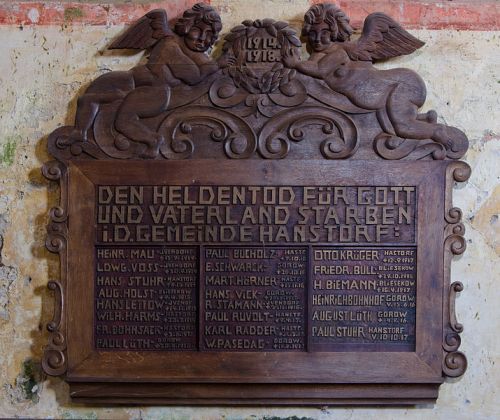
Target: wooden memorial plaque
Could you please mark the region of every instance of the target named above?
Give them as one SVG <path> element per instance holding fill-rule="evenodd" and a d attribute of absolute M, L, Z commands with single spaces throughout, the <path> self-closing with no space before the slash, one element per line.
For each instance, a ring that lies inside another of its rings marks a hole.
<path fill-rule="evenodd" d="M 218 13 L 211 7 L 199 3 L 185 13 L 170 30 L 164 10 L 151 11 L 129 29 L 110 47 L 151 49 L 147 63 L 125 72 L 110 72 L 94 80 L 79 99 L 75 125 L 54 130 L 49 139 L 49 152 L 57 159 L 44 165 L 44 175 L 61 184 L 61 205 L 51 210 L 47 247 L 61 256 L 61 279 L 48 282 L 56 297 L 56 310 L 42 364 L 48 375 L 64 375 L 74 401 L 97 403 L 232 405 L 416 404 L 434 402 L 444 378 L 463 375 L 467 358 L 459 351 L 461 326 L 454 317 L 454 294 L 462 289 L 461 282 L 450 283 L 450 258 L 466 250 L 460 210 L 452 207 L 453 182 L 467 180 L 471 169 L 458 159 L 467 151 L 468 140 L 460 130 L 436 122 L 436 112 L 418 113 L 425 100 L 425 85 L 417 74 L 408 69 L 376 70 L 372 61 L 410 53 L 424 45 L 389 17 L 378 12 L 367 17 L 360 39 L 349 41 L 353 31 L 345 14 L 333 4 L 315 5 L 305 14 L 303 31 L 312 52 L 308 61 L 299 60 L 300 39 L 287 23 L 268 19 L 242 22 L 225 37 L 222 57 L 215 61 L 206 55 L 222 28 Z"/>

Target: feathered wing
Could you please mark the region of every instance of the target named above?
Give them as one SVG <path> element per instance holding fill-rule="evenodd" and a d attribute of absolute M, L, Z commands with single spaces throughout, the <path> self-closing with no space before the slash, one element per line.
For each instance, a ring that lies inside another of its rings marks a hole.
<path fill-rule="evenodd" d="M 347 52 L 353 60 L 369 61 L 378 60 L 405 55 L 412 53 L 424 45 L 425 43 L 413 36 L 404 29 L 394 20 L 390 17 L 382 13 L 371 13 L 365 20 L 361 37 L 358 40 Z"/>
<path fill-rule="evenodd" d="M 129 28 L 117 39 L 109 46 L 109 49 L 145 49 L 152 46 L 161 39 L 171 34 L 168 24 L 166 11 L 163 9 L 155 9 L 145 15 Z"/>

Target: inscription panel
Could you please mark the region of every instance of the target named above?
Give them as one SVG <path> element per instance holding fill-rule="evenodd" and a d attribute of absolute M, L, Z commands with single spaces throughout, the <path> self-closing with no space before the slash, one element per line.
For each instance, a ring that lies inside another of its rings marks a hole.
<path fill-rule="evenodd" d="M 96 205 L 96 252 L 94 335 L 95 348 L 103 350 L 210 351 L 414 351 L 416 314 L 416 246 L 417 190 L 416 186 L 262 186 L 144 185 L 131 186 L 97 185 L 95 189 Z"/>
<path fill-rule="evenodd" d="M 197 243 L 328 243 L 359 244 L 382 243 L 415 244 L 416 220 L 416 187 L 412 186 L 259 186 L 200 186 L 196 185 L 125 186 L 100 185 L 96 189 L 97 209 L 96 213 L 97 223 L 96 239 L 98 243 L 182 244 Z"/>

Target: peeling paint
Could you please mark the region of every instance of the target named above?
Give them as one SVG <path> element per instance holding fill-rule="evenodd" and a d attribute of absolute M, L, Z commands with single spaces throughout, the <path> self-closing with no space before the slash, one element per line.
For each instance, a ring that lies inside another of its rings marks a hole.
<path fill-rule="evenodd" d="M 10 319 L 9 313 L 10 295 L 10 288 L 11 286 L 17 278 L 18 274 L 16 268 L 9 266 L 5 266 L 0 264 L 0 320 L 7 321 Z"/>
<path fill-rule="evenodd" d="M 291 416 L 287 417 L 271 416 L 265 416 L 261 419 L 266 420 L 315 420 L 311 417 L 305 417 Z"/>
<path fill-rule="evenodd" d="M 64 19 L 67 21 L 71 21 L 71 20 L 84 17 L 85 15 L 82 9 L 78 7 L 69 7 L 64 10 Z"/>
<path fill-rule="evenodd" d="M 2 147 L 2 150 L 0 154 L 0 163 L 6 166 L 10 166 L 14 163 L 14 159 L 16 148 L 16 143 L 13 137 L 8 137 Z"/>
<path fill-rule="evenodd" d="M 89 412 L 84 412 L 80 411 L 76 413 L 69 411 L 64 411 L 62 414 L 62 418 L 65 419 L 86 420 L 96 420 L 99 418 L 96 412 L 91 411 Z"/>
<path fill-rule="evenodd" d="M 22 364 L 22 368 L 20 373 L 15 380 L 15 385 L 13 386 L 9 384 L 5 385 L 4 388 L 10 401 L 19 403 L 27 401 L 33 404 L 37 404 L 39 401 L 39 394 L 41 391 L 40 385 L 42 376 L 40 363 L 32 359 L 27 359 Z"/>
<path fill-rule="evenodd" d="M 498 221 L 500 213 L 500 185 L 495 188 L 495 189 L 489 198 L 484 201 L 471 221 L 473 227 L 477 230 L 483 233 L 483 236 L 487 244 L 493 248 L 500 257 L 500 225 Z"/>
<path fill-rule="evenodd" d="M 39 395 L 38 393 L 40 389 L 39 384 L 41 376 L 41 370 L 40 363 L 36 362 L 32 359 L 27 359 L 23 364 L 23 371 L 19 383 L 24 392 L 25 398 L 30 400 L 36 404 L 39 400 Z"/>

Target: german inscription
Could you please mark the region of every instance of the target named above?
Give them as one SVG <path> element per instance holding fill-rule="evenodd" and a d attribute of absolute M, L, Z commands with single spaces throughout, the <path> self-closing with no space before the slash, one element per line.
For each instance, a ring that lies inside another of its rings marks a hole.
<path fill-rule="evenodd" d="M 415 221 L 416 217 L 416 186 L 185 186 L 181 185 L 129 186 L 98 185 L 96 189 L 96 215 L 95 346 L 99 349 L 121 350 L 280 351 L 344 351 L 354 346 L 363 350 L 412 351 L 415 344 L 416 271 Z"/>
<path fill-rule="evenodd" d="M 415 244 L 416 196 L 416 186 L 326 186 L 284 187 L 242 186 L 97 186 L 97 242 L 103 244 L 144 243 L 287 243 L 393 243 Z"/>

